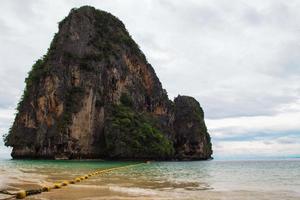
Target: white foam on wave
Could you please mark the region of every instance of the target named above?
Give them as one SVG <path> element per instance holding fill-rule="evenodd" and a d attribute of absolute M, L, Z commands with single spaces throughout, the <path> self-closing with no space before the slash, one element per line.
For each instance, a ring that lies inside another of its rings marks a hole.
<path fill-rule="evenodd" d="M 158 192 L 152 189 L 147 189 L 135 187 L 124 187 L 116 185 L 112 186 L 108 186 L 109 190 L 116 192 L 120 192 L 125 193 L 131 195 L 144 195 L 151 196 L 158 195 Z"/>

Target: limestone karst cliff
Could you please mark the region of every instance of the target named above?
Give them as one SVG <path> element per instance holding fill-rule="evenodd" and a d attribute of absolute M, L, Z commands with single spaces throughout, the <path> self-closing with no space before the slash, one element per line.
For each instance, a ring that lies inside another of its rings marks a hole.
<path fill-rule="evenodd" d="M 55 36 L 47 53 L 34 64 L 25 81 L 26 87 L 17 108 L 17 113 L 13 124 L 5 140 L 5 145 L 13 147 L 12 158 L 38 158 L 61 159 L 98 158 L 109 159 L 172 159 L 187 160 L 210 159 L 212 152 L 211 141 L 204 122 L 204 115 L 202 109 L 197 101 L 191 97 L 178 96 L 173 103 L 168 97 L 153 69 L 137 45 L 132 39 L 121 21 L 112 15 L 89 6 L 85 6 L 78 9 L 72 9 L 69 15 L 59 23 L 59 31 Z"/>

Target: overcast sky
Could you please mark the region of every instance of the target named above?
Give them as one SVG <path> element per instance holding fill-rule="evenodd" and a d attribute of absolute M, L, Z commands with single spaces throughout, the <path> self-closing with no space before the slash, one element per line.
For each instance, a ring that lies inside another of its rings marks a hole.
<path fill-rule="evenodd" d="M 294 0 L 253 0 L 249 1 L 237 0 L 233 1 L 217 0 L 110 0 L 89 1 L 79 0 L 74 1 L 52 0 L 1 0 L 0 6 L 0 135 L 6 134 L 14 118 L 15 108 L 24 88 L 24 80 L 33 63 L 45 53 L 54 35 L 58 31 L 57 23 L 65 17 L 71 8 L 89 5 L 112 13 L 121 19 L 134 39 L 139 45 L 149 61 L 153 66 L 164 87 L 172 99 L 179 94 L 193 96 L 199 101 L 204 110 L 208 128 L 213 140 L 214 157 L 225 158 L 285 156 L 300 156 L 300 1 Z M 9 155 L 10 149 L 4 147 L 1 140 L 0 145 L 0 157 Z"/>

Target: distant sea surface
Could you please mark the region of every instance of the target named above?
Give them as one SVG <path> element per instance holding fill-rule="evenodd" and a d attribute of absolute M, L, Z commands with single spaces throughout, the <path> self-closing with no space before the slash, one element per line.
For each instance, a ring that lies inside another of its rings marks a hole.
<path fill-rule="evenodd" d="M 300 200 L 300 159 L 289 160 L 229 161 L 214 161 L 172 162 L 154 162 L 129 168 L 120 169 L 101 176 L 94 176 L 79 183 L 56 190 L 28 197 L 27 199 L 41 199 L 45 200 L 50 199 L 79 199 L 86 200 L 109 199 L 191 199 L 216 200 L 220 199 L 237 200 L 264 200 L 268 199 L 277 200 L 296 200 Z M 94 170 L 126 165 L 131 163 L 127 162 L 81 161 L 58 161 L 26 160 L 0 160 L 0 190 L 6 189 L 12 191 L 16 191 L 20 189 L 30 189 L 37 188 L 42 185 L 50 185 L 55 182 L 73 179 Z M 6 197 L 0 194 L 0 199 Z"/>

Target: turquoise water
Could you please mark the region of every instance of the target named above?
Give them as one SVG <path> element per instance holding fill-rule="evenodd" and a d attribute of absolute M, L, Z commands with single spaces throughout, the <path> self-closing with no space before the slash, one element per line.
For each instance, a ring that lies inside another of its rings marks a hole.
<path fill-rule="evenodd" d="M 97 176 L 75 185 L 61 189 L 66 192 L 54 191 L 29 198 L 32 199 L 123 199 L 300 199 L 300 159 L 288 160 L 230 161 L 204 161 L 182 162 L 155 162 L 115 171 L 102 176 Z M 132 162 L 112 162 L 90 161 L 38 161 L 26 160 L 22 161 L 6 160 L 0 160 L 0 188 L 14 191 L 22 188 L 29 189 L 43 185 L 50 185 L 54 182 L 65 180 L 69 180 L 87 173 L 96 169 L 101 169 L 132 164 Z"/>

